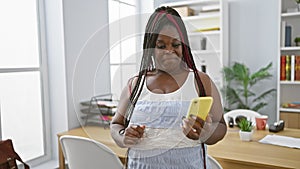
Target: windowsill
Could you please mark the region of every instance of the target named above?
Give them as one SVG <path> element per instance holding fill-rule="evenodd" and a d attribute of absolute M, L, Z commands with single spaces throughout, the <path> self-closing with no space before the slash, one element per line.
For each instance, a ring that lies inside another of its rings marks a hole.
<path fill-rule="evenodd" d="M 58 169 L 59 168 L 58 161 L 56 160 L 51 160 L 49 161 L 48 161 L 37 166 L 30 168 L 33 169 Z"/>

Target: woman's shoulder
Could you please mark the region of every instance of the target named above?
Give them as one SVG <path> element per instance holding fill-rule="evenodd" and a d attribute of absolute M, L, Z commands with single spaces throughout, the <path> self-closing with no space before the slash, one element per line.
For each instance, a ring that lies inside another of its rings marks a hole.
<path fill-rule="evenodd" d="M 136 74 L 130 78 L 129 79 L 127 83 L 127 89 L 128 87 L 130 94 L 131 92 L 136 85 L 137 85 L 138 81 L 139 78 L 143 78 L 141 77 L 145 75 L 142 75 L 138 73 Z M 147 72 L 146 76 L 148 77 L 151 76 L 155 76 L 156 73 L 154 71 L 151 71 Z"/>
<path fill-rule="evenodd" d="M 127 89 L 128 87 L 129 96 L 131 94 L 134 87 L 137 83 L 138 79 L 139 76 L 137 75 L 132 76 L 134 77 L 129 78 L 129 79 L 127 83 Z"/>
<path fill-rule="evenodd" d="M 197 72 L 203 84 L 204 83 L 209 83 L 210 84 L 211 83 L 211 79 L 208 74 L 205 73 L 198 70 L 197 71 Z M 189 72 L 190 74 L 194 74 L 194 73 L 191 69 Z"/>
<path fill-rule="evenodd" d="M 136 74 L 130 78 L 129 77 L 128 84 L 135 85 L 136 85 L 137 82 L 139 77 L 142 78 L 140 77 L 145 75 L 141 75 L 138 73 Z M 155 74 L 155 72 L 147 72 L 146 76 L 154 76 Z"/>
<path fill-rule="evenodd" d="M 203 80 L 205 82 L 209 82 L 210 84 L 211 80 L 211 79 L 208 74 L 205 73 L 200 71 L 197 71 L 198 74 L 201 80 Z"/>

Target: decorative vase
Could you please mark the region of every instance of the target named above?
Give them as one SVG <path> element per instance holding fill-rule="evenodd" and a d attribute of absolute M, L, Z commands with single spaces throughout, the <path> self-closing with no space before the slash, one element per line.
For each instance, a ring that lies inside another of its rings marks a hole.
<path fill-rule="evenodd" d="M 253 130 L 251 132 L 243 131 L 240 130 L 239 133 L 240 139 L 243 141 L 251 141 L 252 140 Z"/>

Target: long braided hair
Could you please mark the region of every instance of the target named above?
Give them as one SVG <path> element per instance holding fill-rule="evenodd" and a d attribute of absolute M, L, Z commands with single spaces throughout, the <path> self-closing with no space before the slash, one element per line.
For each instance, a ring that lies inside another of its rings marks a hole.
<path fill-rule="evenodd" d="M 136 84 L 131 92 L 130 98 L 130 102 L 128 103 L 128 107 L 125 116 L 125 127 L 127 127 L 131 118 L 135 105 L 141 93 L 148 72 L 156 70 L 153 56 L 154 58 L 154 49 L 156 45 L 156 41 L 160 32 L 165 25 L 171 25 L 175 27 L 179 34 L 180 38 L 183 48 L 183 55 L 182 59 L 186 64 L 194 73 L 195 78 L 197 83 L 199 87 L 199 96 L 204 96 L 206 95 L 195 64 L 193 58 L 189 44 L 188 36 L 187 35 L 187 31 L 183 21 L 177 11 L 170 7 L 164 7 L 164 6 L 156 9 L 154 13 L 150 17 L 146 26 L 143 45 L 143 53 L 139 73 L 137 79 Z"/>
<path fill-rule="evenodd" d="M 170 7 L 164 7 L 164 6 L 156 9 L 154 13 L 150 17 L 146 26 L 143 45 L 143 53 L 139 72 L 136 83 L 131 93 L 130 98 L 124 120 L 125 127 L 127 127 L 129 123 L 135 106 L 142 91 L 146 79 L 147 73 L 156 70 L 154 59 L 153 60 L 154 54 L 154 50 L 156 46 L 156 41 L 160 32 L 165 25 L 171 25 L 175 27 L 179 34 L 183 50 L 182 49 L 183 55 L 182 60 L 186 63 L 187 67 L 193 71 L 199 90 L 199 96 L 205 96 L 206 94 L 203 85 L 199 76 L 198 71 L 194 62 L 190 47 L 186 28 L 180 16 L 177 11 Z M 203 142 L 202 144 L 204 167 L 206 169 L 206 165 L 205 150 Z M 125 163 L 125 168 L 128 168 L 127 163 L 127 159 Z"/>

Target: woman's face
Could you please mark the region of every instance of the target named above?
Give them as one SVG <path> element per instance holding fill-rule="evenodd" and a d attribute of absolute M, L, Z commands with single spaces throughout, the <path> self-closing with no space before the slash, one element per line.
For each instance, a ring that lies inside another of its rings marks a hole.
<path fill-rule="evenodd" d="M 156 41 L 155 52 L 155 58 L 156 68 L 165 71 L 169 73 L 171 73 L 177 70 L 181 69 L 182 57 L 182 46 L 179 34 L 174 26 L 167 25 L 163 27 L 163 28 L 160 32 Z"/>

